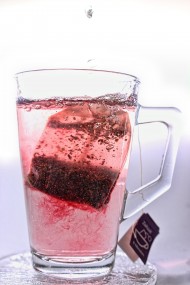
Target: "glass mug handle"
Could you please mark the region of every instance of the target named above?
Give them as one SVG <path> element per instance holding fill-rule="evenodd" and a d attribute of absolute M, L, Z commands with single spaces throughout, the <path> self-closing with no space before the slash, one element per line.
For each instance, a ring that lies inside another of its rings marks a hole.
<path fill-rule="evenodd" d="M 124 207 L 123 220 L 133 215 L 142 209 L 164 193 L 171 187 L 172 180 L 177 152 L 179 143 L 180 133 L 181 128 L 180 125 L 180 117 L 181 113 L 177 108 L 169 107 L 144 107 L 139 104 L 137 110 L 136 125 L 148 123 L 152 123 L 159 122 L 165 124 L 168 130 L 166 146 L 160 169 L 160 172 L 156 178 L 148 183 L 140 187 L 132 192 L 128 192 L 126 196 L 126 201 Z"/>

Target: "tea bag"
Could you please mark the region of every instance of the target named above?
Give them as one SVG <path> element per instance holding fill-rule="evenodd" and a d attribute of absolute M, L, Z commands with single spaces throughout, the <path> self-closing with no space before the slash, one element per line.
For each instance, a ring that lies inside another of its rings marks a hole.
<path fill-rule="evenodd" d="M 30 172 L 28 176 L 28 181 L 31 186 L 45 193 L 67 201 L 86 204 L 98 209 L 107 204 L 112 191 L 119 175 L 123 162 L 123 160 L 127 153 L 129 145 L 131 133 L 130 121 L 127 112 L 122 111 L 122 109 L 115 106 L 109 106 L 99 102 L 76 102 L 69 103 L 60 111 L 50 116 L 34 153 L 31 164 Z"/>
<path fill-rule="evenodd" d="M 143 213 L 140 218 L 136 221 L 134 225 L 132 225 L 119 241 L 118 244 L 123 251 L 127 254 L 130 259 L 134 262 L 139 258 L 141 259 L 144 264 L 146 264 L 152 244 L 156 237 L 159 233 L 159 228 L 158 226 L 151 217 L 148 213 Z"/>

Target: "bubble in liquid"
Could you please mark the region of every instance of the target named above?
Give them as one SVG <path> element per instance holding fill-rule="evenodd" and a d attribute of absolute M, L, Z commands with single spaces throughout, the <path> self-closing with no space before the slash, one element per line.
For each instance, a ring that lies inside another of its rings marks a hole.
<path fill-rule="evenodd" d="M 50 102 L 46 102 L 45 105 L 46 107 L 50 107 L 51 105 L 51 103 Z"/>
<path fill-rule="evenodd" d="M 31 111 L 31 107 L 26 107 L 26 111 L 29 112 Z"/>
<path fill-rule="evenodd" d="M 106 147 L 106 148 L 108 151 L 114 148 L 114 145 L 110 144 L 109 143 Z"/>
<path fill-rule="evenodd" d="M 41 109 L 41 106 L 39 105 L 35 105 L 34 108 L 37 109 Z"/>

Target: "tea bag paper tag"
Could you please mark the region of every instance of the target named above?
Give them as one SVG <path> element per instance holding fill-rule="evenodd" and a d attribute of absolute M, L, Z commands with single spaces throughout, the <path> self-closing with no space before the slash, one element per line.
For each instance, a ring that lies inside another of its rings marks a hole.
<path fill-rule="evenodd" d="M 118 244 L 124 252 L 128 255 L 130 259 L 134 262 L 138 259 L 138 257 L 142 260 L 144 264 L 146 264 L 150 249 L 154 240 L 159 233 L 159 228 L 150 216 L 149 214 L 145 213 L 144 213 L 134 225 L 130 227 L 128 231 L 126 233 L 121 239 Z"/>

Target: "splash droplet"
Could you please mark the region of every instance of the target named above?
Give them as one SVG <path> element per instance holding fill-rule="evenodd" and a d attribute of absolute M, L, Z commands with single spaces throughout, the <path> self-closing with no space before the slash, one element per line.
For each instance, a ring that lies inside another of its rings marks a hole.
<path fill-rule="evenodd" d="M 93 10 L 91 6 L 90 8 L 86 10 L 86 15 L 88 18 L 92 18 L 93 14 Z"/>

